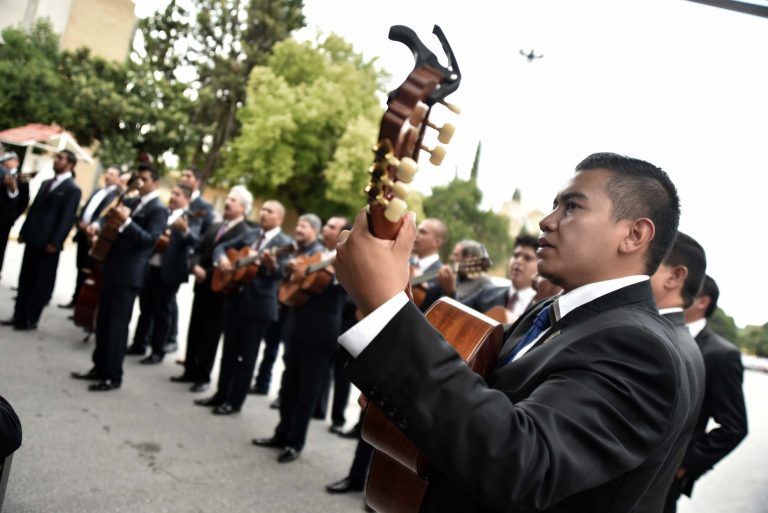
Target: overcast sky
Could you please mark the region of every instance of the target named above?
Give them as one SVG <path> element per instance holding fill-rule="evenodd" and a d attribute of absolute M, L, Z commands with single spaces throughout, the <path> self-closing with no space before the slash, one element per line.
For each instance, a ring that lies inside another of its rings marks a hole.
<path fill-rule="evenodd" d="M 305 0 L 306 27 L 297 37 L 305 39 L 335 31 L 392 74 L 390 89 L 400 84 L 414 64 L 406 46 L 386 39 L 391 24 L 410 25 L 437 54 L 440 48 L 430 29 L 435 22 L 442 27 L 455 53 L 463 78 L 460 89 L 449 99 L 462 108 L 462 116 L 435 115 L 457 124 L 457 133 L 441 168 L 424 165 L 416 186 L 423 191 L 451 179 L 458 168 L 459 176 L 467 177 L 478 141 L 483 141 L 479 183 L 485 195 L 484 206 L 497 208 L 519 187 L 528 206 L 547 211 L 557 191 L 580 160 L 592 152 L 611 151 L 645 159 L 667 170 L 679 189 L 683 207 L 681 229 L 697 239 L 707 250 L 710 273 L 721 286 L 721 305 L 741 325 L 768 322 L 768 308 L 761 299 L 768 284 L 768 232 L 766 226 L 768 179 L 768 20 L 682 0 L 602 0 L 598 1 L 508 0 L 479 0 L 472 2 L 333 0 Z M 518 52 L 534 49 L 545 57 L 529 63 Z M 146 12 L 145 1 L 137 0 L 137 15 Z"/>

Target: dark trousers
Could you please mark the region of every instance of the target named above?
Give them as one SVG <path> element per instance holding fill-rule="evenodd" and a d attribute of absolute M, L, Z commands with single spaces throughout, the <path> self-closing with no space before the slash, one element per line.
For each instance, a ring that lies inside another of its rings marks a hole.
<path fill-rule="evenodd" d="M 168 284 L 162 281 L 162 275 L 160 267 L 154 266 L 149 266 L 144 283 L 140 293 L 140 303 L 141 313 L 134 336 L 134 343 L 143 348 L 149 343 L 152 348 L 152 353 L 161 356 L 165 355 L 164 348 L 171 329 L 173 313 L 172 306 L 180 284 Z"/>
<path fill-rule="evenodd" d="M 682 494 L 686 487 L 687 479 L 685 476 L 683 479 L 674 479 L 669 491 L 665 502 L 664 513 L 675 513 L 676 509 L 677 501 Z"/>
<path fill-rule="evenodd" d="M 272 370 L 278 354 L 280 344 L 283 339 L 288 308 L 281 305 L 278 310 L 278 320 L 269 324 L 264 337 L 264 348 L 261 360 L 255 380 L 255 388 L 260 391 L 267 392 L 270 386 L 272 378 Z"/>
<path fill-rule="evenodd" d="M 3 262 L 6 248 L 10 231 L 14 223 L 12 220 L 8 219 L 0 218 L 0 274 L 2 271 Z"/>
<path fill-rule="evenodd" d="M 268 326 L 268 321 L 254 320 L 245 317 L 235 311 L 229 311 L 227 317 L 224 341 L 216 398 L 230 404 L 238 410 L 244 402 L 249 390 L 258 355 L 258 348 Z"/>
<path fill-rule="evenodd" d="M 358 440 L 353 460 L 348 477 L 352 486 L 355 487 L 364 486 L 369 470 L 373 454 L 373 447 L 361 438 L 358 438 Z"/>
<path fill-rule="evenodd" d="M 76 301 L 80 290 L 88 275 L 85 269 L 90 269 L 93 263 L 89 253 L 91 246 L 88 242 L 78 238 L 76 257 L 77 273 L 75 287 L 72 298 L 72 302 Z"/>
<path fill-rule="evenodd" d="M 185 376 L 197 382 L 210 382 L 210 376 L 223 327 L 223 295 L 211 290 L 207 282 L 195 288 L 188 330 L 185 363 Z"/>
<path fill-rule="evenodd" d="M 28 323 L 37 324 L 43 309 L 50 300 L 54 288 L 59 257 L 59 252 L 49 253 L 42 249 L 26 245 L 18 282 L 18 291 L 13 318 L 18 325 Z"/>
<path fill-rule="evenodd" d="M 285 342 L 285 369 L 282 379 L 280 395 L 280 421 L 275 431 L 275 438 L 289 446 L 301 451 L 304 446 L 309 425 L 320 395 L 324 379 L 328 375 L 334 350 L 332 344 L 314 343 L 310 344 L 303 340 L 291 339 Z"/>
<path fill-rule="evenodd" d="M 333 392 L 332 409 L 331 414 L 332 424 L 340 426 L 346 424 L 345 411 L 348 405 L 351 388 L 351 384 L 344 372 L 344 367 L 349 356 L 348 352 L 339 345 L 336 350 L 333 357 L 333 384 L 334 388 Z"/>
<path fill-rule="evenodd" d="M 105 379 L 110 379 L 120 383 L 123 373 L 122 366 L 125 354 L 128 336 L 128 328 L 131 318 L 135 299 L 139 292 L 139 288 L 121 284 L 117 284 L 105 279 L 103 285 L 98 307 L 96 331 L 96 345 L 92 358 L 97 373 Z"/>

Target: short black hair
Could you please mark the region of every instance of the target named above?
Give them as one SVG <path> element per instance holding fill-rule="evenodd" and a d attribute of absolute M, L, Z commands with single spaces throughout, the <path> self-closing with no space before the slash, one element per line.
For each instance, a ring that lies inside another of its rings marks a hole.
<path fill-rule="evenodd" d="M 191 198 L 193 192 L 192 188 L 185 184 L 179 183 L 175 185 L 180 189 L 187 199 Z"/>
<path fill-rule="evenodd" d="M 704 250 L 700 244 L 691 237 L 679 231 L 678 234 L 669 252 L 663 261 L 663 264 L 669 266 L 686 266 L 688 273 L 681 294 L 686 308 L 692 304 L 700 291 L 704 280 L 706 269 L 706 255 Z"/>
<path fill-rule="evenodd" d="M 611 200 L 614 220 L 648 218 L 653 222 L 656 231 L 646 256 L 646 274 L 653 275 L 670 249 L 676 237 L 680 215 L 680 202 L 676 187 L 664 170 L 645 161 L 613 153 L 604 152 L 590 155 L 576 166 L 576 172 L 599 169 L 606 169 L 614 175 L 606 187 L 606 192 Z"/>
<path fill-rule="evenodd" d="M 705 275 L 701 289 L 698 295 L 699 297 L 703 296 L 707 296 L 710 298 L 710 302 L 705 313 L 705 318 L 710 318 L 714 313 L 718 306 L 719 294 L 720 294 L 718 285 L 712 277 L 708 275 Z"/>
<path fill-rule="evenodd" d="M 150 172 L 153 181 L 156 182 L 159 180 L 160 176 L 159 171 L 155 167 L 150 164 L 146 163 L 139 163 L 136 168 L 138 173 L 145 172 Z"/>
<path fill-rule="evenodd" d="M 519 235 L 515 240 L 514 247 L 521 246 L 525 246 L 533 248 L 535 252 L 539 247 L 539 243 L 537 238 L 529 235 Z"/>
<path fill-rule="evenodd" d="M 67 158 L 68 163 L 72 165 L 73 168 L 75 166 L 77 162 L 77 158 L 73 152 L 67 149 L 63 149 L 59 151 L 59 153 L 64 154 Z"/>
<path fill-rule="evenodd" d="M 202 171 L 200 171 L 198 167 L 193 165 L 187 165 L 181 170 L 184 171 L 188 170 L 192 172 L 198 182 L 202 183 L 203 181 L 203 175 Z"/>

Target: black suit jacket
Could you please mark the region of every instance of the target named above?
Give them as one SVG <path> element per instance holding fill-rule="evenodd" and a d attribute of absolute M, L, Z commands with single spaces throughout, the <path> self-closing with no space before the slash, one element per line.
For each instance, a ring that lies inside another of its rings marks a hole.
<path fill-rule="evenodd" d="M 13 198 L 8 197 L 8 192 L 3 180 L 4 176 L 9 173 L 9 170 L 0 165 L 0 226 L 4 225 L 9 226 L 13 224 L 18 217 L 22 214 L 29 204 L 29 182 L 17 182 L 17 187 L 19 194 Z"/>
<path fill-rule="evenodd" d="M 422 312 L 426 312 L 433 303 L 445 295 L 443 290 L 437 278 L 423 283 L 426 290 L 426 294 L 423 302 L 419 307 Z M 427 268 L 428 269 L 422 270 L 423 274 L 428 274 L 437 271 L 443 264 L 439 259 Z"/>
<path fill-rule="evenodd" d="M 206 214 L 198 218 L 200 223 L 200 235 L 205 234 L 212 223 L 214 219 L 214 215 L 213 206 L 205 200 L 204 200 L 201 195 L 190 202 L 189 211 L 195 213 L 203 210 Z"/>
<path fill-rule="evenodd" d="M 153 198 L 137 212 L 131 216 L 132 222 L 118 235 L 113 244 L 103 263 L 104 280 L 141 289 L 149 258 L 152 254 L 156 241 L 167 225 L 168 211 L 158 198 Z M 131 198 L 124 203 L 127 207 L 134 209 L 141 198 Z"/>
<path fill-rule="evenodd" d="M 548 335 L 522 357 L 493 371 L 485 380 L 471 370 L 413 306 L 408 303 L 361 354 L 348 365 L 349 378 L 407 434 L 440 472 L 433 477 L 421 510 L 432 512 L 546 512 L 622 513 L 634 511 L 651 497 L 665 496 L 670 483 L 653 483 L 657 474 L 669 468 L 668 455 L 676 447 L 690 408 L 684 360 L 677 346 L 673 327 L 659 315 L 647 280 L 603 296 L 579 307 L 555 323 Z M 501 354 L 501 362 L 524 335 L 541 309 L 552 303 L 550 299 L 537 306 L 515 324 Z"/>
<path fill-rule="evenodd" d="M 702 354 L 706 371 L 706 383 L 703 404 L 687 451 L 683 459 L 681 466 L 687 470 L 688 482 L 685 492 L 690 495 L 695 481 L 735 448 L 747 435 L 747 416 L 742 387 L 743 371 L 740 351 L 730 342 L 718 335 L 707 326 L 699 334 L 695 339 Z M 708 432 L 706 428 L 710 418 L 713 418 L 720 426 Z"/>
<path fill-rule="evenodd" d="M 274 272 L 268 272 L 265 266 L 260 266 L 257 274 L 253 280 L 242 285 L 241 289 L 236 293 L 228 296 L 227 308 L 248 319 L 267 322 L 273 322 L 277 320 L 278 307 L 277 294 L 280 282 L 284 276 L 283 271 L 287 256 L 280 256 L 277 261 L 277 267 Z M 246 231 L 239 237 L 217 245 L 213 253 L 213 261 L 217 262 L 228 248 L 240 248 L 254 245 L 262 235 L 263 230 L 260 226 Z M 262 249 L 268 249 L 286 245 L 291 243 L 291 239 L 281 231 L 268 242 Z"/>
<path fill-rule="evenodd" d="M 20 447 L 22 440 L 22 430 L 20 420 L 11 406 L 1 395 L 0 398 L 0 465 L 3 459 L 15 451 Z"/>
<path fill-rule="evenodd" d="M 189 231 L 184 234 L 175 229 L 171 228 L 169 243 L 162 256 L 161 273 L 161 277 L 164 283 L 174 285 L 183 283 L 188 280 L 191 269 L 191 257 L 195 247 L 200 237 L 200 232 L 203 222 L 203 218 L 199 217 L 191 217 L 188 221 Z"/>
<path fill-rule="evenodd" d="M 87 234 L 78 228 L 77 223 L 83 220 L 83 216 L 88 205 L 100 189 L 96 189 L 92 194 L 80 210 L 77 216 L 75 226 L 76 232 L 73 238 L 73 242 L 90 244 L 90 240 Z M 105 195 L 96 207 L 92 214 L 90 221 L 95 223 L 103 211 L 120 193 L 118 189 L 116 187 Z"/>
<path fill-rule="evenodd" d="M 287 333 L 290 340 L 309 346 L 325 347 L 330 350 L 335 350 L 338 346 L 338 337 L 341 331 L 341 317 L 346 295 L 345 290 L 335 281 L 327 286 L 321 294 L 310 296 L 307 302 L 300 306 L 291 308 L 289 312 Z M 302 254 L 309 256 L 325 249 L 323 245 L 317 241 Z"/>
<path fill-rule="evenodd" d="M 62 251 L 64 242 L 74 223 L 76 212 L 81 196 L 81 191 L 72 178 L 68 178 L 62 182 L 51 191 L 46 193 L 47 186 L 53 179 L 42 182 L 40 189 L 31 206 L 21 230 L 20 236 L 27 245 L 43 250 L 50 243 Z"/>

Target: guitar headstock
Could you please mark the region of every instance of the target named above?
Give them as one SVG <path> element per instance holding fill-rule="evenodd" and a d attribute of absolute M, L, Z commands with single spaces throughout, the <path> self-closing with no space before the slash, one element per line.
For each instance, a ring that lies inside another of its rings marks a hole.
<path fill-rule="evenodd" d="M 457 273 L 468 278 L 475 278 L 488 270 L 491 266 L 492 262 L 488 256 L 473 256 L 471 257 L 466 257 L 457 263 L 455 270 Z"/>
<path fill-rule="evenodd" d="M 454 134 L 454 127 L 450 123 L 438 128 L 428 120 L 432 107 L 438 103 L 445 105 L 451 111 L 458 114 L 460 109 L 445 102 L 445 98 L 457 89 L 460 83 L 461 75 L 452 51 L 441 29 L 436 24 L 432 30 L 440 42 L 448 60 L 448 67 L 441 65 L 435 55 L 423 44 L 414 31 L 407 27 L 398 25 L 390 28 L 389 38 L 403 43 L 414 53 L 415 65 L 403 84 L 389 94 L 387 110 L 382 118 L 378 142 L 373 148 L 374 160 L 369 170 L 371 180 L 365 190 L 368 197 L 369 213 L 369 230 L 379 238 L 394 239 L 402 222 L 401 218 L 407 209 L 406 199 L 410 191 L 407 185 L 412 181 L 418 169 L 416 162 L 421 149 L 430 153 L 430 163 L 440 165 L 445 155 L 442 145 L 427 149 L 422 143 L 426 129 L 430 128 L 438 131 L 438 141 L 446 145 Z"/>

